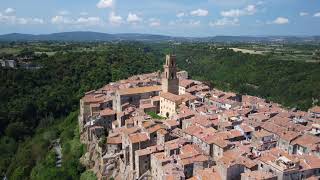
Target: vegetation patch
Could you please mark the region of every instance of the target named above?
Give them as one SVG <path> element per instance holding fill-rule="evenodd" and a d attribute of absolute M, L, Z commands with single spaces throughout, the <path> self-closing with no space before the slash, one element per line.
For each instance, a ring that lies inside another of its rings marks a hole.
<path fill-rule="evenodd" d="M 154 112 L 149 112 L 145 113 L 149 115 L 150 116 L 152 117 L 150 118 L 157 119 L 161 120 L 166 119 L 166 118 L 159 115 Z"/>

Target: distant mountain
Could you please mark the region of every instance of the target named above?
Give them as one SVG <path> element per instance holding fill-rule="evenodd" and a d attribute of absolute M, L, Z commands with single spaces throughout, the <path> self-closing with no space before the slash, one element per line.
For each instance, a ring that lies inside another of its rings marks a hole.
<path fill-rule="evenodd" d="M 182 42 L 186 41 L 209 42 L 223 42 L 227 43 L 240 42 L 295 42 L 320 42 L 320 36 L 305 36 L 307 37 L 299 36 L 266 36 L 262 37 L 248 36 L 225 36 L 203 37 L 178 37 L 161 35 L 147 34 L 136 34 L 132 33 L 122 34 L 111 34 L 94 32 L 80 31 L 74 32 L 67 32 L 48 34 L 37 35 L 13 33 L 11 34 L 0 35 L 0 41 L 63 41 L 89 42 L 100 41 L 145 41 L 154 42 L 175 41 Z"/>
<path fill-rule="evenodd" d="M 158 35 L 146 34 L 112 34 L 93 32 L 83 32 L 77 31 L 79 32 L 67 32 L 48 34 L 38 35 L 24 34 L 14 33 L 10 34 L 0 35 L 0 41 L 81 41 L 135 41 L 167 41 L 176 39 L 174 37 Z"/>

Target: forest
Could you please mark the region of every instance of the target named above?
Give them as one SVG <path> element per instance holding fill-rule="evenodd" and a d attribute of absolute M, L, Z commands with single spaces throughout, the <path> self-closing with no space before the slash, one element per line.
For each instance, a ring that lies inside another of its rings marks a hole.
<path fill-rule="evenodd" d="M 268 55 L 256 55 L 237 52 L 209 43 L 184 43 L 180 44 L 168 43 L 150 43 L 123 42 L 119 43 L 70 43 L 2 44 L 2 48 L 14 50 L 12 55 L 0 50 L 0 58 L 11 58 L 28 55 L 33 57 L 32 62 L 43 67 L 36 70 L 0 68 L 0 178 L 5 176 L 10 179 L 95 179 L 92 173 L 86 170 L 78 160 L 87 149 L 79 141 L 79 133 L 77 129 L 77 120 L 79 100 L 87 91 L 101 87 L 105 84 L 137 74 L 161 70 L 165 54 L 174 52 L 177 56 L 179 70 L 187 70 L 192 78 L 208 82 L 218 89 L 262 97 L 281 104 L 288 108 L 294 108 L 306 110 L 315 104 L 319 104 L 320 93 L 320 64 L 301 61 L 288 61 L 276 60 Z M 57 168 L 51 142 L 60 138 L 63 152 L 62 167 Z"/>

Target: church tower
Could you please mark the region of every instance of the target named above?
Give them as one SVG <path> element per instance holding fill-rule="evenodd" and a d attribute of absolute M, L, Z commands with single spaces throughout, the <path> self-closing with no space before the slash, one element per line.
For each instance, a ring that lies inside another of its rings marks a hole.
<path fill-rule="evenodd" d="M 176 56 L 174 55 L 166 55 L 166 61 L 163 67 L 164 67 L 164 71 L 162 76 L 162 92 L 167 93 L 169 92 L 170 93 L 178 95 L 179 93 L 179 80 L 177 77 L 176 60 Z"/>

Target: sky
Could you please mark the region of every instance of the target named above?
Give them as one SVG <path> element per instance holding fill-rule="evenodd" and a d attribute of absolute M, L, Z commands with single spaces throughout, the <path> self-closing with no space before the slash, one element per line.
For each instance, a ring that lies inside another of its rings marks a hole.
<path fill-rule="evenodd" d="M 177 36 L 187 36 L 198 37 L 222 35 L 243 35 L 254 36 L 277 35 L 320 35 L 320 0 L 0 0 L 0 34 L 15 33 L 44 34 L 60 32 L 79 31 L 91 31 L 107 33 L 140 33 L 157 34 Z"/>

